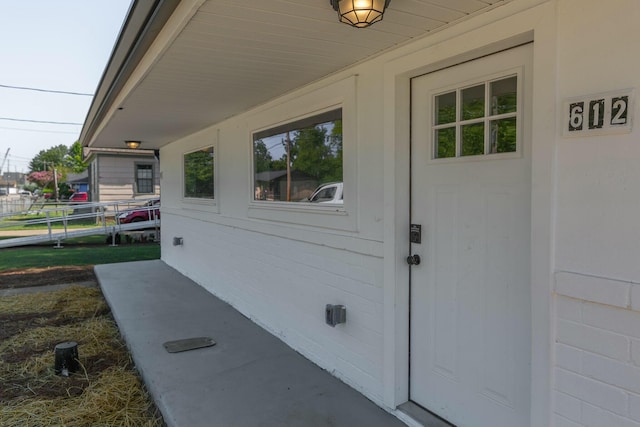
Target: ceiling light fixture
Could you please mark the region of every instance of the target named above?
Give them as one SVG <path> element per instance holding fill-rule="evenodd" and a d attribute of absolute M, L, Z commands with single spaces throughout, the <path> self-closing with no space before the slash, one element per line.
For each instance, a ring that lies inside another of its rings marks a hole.
<path fill-rule="evenodd" d="M 132 140 L 128 140 L 124 142 L 129 149 L 136 149 L 140 146 L 141 142 L 140 141 Z"/>
<path fill-rule="evenodd" d="M 391 0 L 330 0 L 331 6 L 339 13 L 340 21 L 357 28 L 364 28 L 382 20 L 384 13 Z"/>

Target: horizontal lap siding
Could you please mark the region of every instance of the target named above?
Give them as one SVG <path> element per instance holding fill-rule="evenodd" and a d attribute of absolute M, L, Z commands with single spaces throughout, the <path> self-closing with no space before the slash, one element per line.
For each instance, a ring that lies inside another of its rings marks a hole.
<path fill-rule="evenodd" d="M 99 193 L 101 202 L 105 202 L 130 199 L 136 197 L 160 195 L 159 169 L 154 158 L 139 158 L 107 156 L 100 157 L 99 172 Z M 154 164 L 154 193 L 144 194 L 136 193 L 135 188 L 135 163 Z"/>
<path fill-rule="evenodd" d="M 163 212 L 163 259 L 211 292 L 228 302 L 301 353 L 374 399 L 382 399 L 382 264 L 379 258 L 314 244 L 289 239 L 174 215 Z M 347 309 L 347 323 L 333 328 L 325 324 L 324 311 L 326 304 L 344 304 Z M 184 245 L 176 248 L 170 244 L 174 236 L 184 237 Z"/>

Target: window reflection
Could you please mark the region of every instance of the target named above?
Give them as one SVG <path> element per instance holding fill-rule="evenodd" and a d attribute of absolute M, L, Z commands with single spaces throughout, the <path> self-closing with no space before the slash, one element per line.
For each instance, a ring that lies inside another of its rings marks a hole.
<path fill-rule="evenodd" d="M 184 197 L 193 198 L 214 199 L 214 151 L 213 147 L 208 147 L 201 150 L 195 151 L 184 155 Z"/>
<path fill-rule="evenodd" d="M 308 201 L 318 187 L 326 183 L 341 183 L 343 179 L 342 109 L 332 111 L 260 132 L 254 134 L 253 148 L 254 184 L 254 200 L 267 201 L 294 202 Z"/>

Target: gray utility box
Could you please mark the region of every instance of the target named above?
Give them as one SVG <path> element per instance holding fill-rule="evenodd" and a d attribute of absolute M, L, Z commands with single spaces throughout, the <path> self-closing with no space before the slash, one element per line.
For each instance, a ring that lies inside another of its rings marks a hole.
<path fill-rule="evenodd" d="M 341 305 L 337 305 L 327 304 L 325 311 L 325 320 L 327 324 L 333 327 L 338 324 L 346 322 L 346 310 L 345 306 Z"/>

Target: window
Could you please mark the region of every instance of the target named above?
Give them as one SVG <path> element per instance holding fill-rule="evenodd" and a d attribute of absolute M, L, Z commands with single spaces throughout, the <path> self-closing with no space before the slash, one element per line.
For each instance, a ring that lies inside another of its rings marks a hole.
<path fill-rule="evenodd" d="M 254 200 L 274 202 L 309 202 L 314 190 L 324 183 L 342 183 L 343 175 L 342 108 L 330 111 L 262 131 L 253 134 L 253 144 Z"/>
<path fill-rule="evenodd" d="M 189 198 L 210 199 L 214 199 L 214 149 L 212 146 L 188 153 L 184 155 L 184 197 Z"/>
<path fill-rule="evenodd" d="M 154 193 L 154 188 L 153 165 L 151 164 L 136 164 L 136 181 L 137 193 Z"/>
<path fill-rule="evenodd" d="M 432 154 L 434 159 L 489 155 L 501 153 L 517 152 L 518 81 L 516 75 L 480 83 L 439 94 L 434 97 L 433 137 L 434 141 Z"/>

